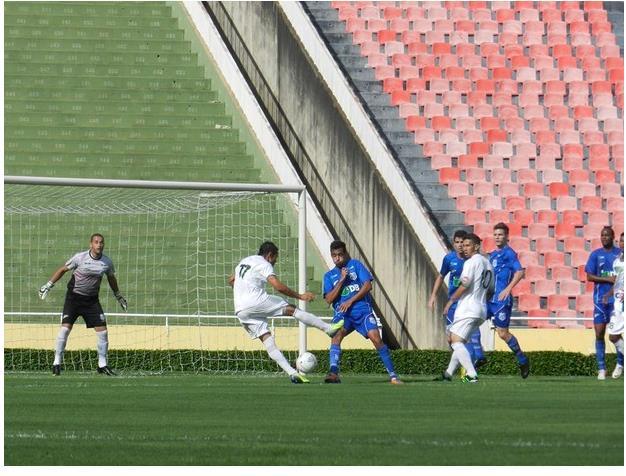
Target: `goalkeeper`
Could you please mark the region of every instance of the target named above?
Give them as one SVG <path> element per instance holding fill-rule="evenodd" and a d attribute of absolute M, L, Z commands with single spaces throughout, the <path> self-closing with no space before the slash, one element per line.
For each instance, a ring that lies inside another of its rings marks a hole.
<path fill-rule="evenodd" d="M 57 281 L 68 271 L 73 271 L 72 276 L 68 284 L 62 315 L 62 324 L 57 337 L 52 371 L 55 376 L 60 375 L 62 358 L 71 329 L 79 316 L 83 317 L 87 328 L 94 328 L 97 339 L 98 365 L 98 373 L 111 376 L 116 374 L 107 366 L 108 337 L 106 319 L 99 300 L 99 292 L 102 276 L 106 274 L 110 286 L 123 310 L 127 311 L 127 302 L 119 291 L 112 260 L 103 254 L 104 244 L 104 236 L 96 233 L 91 236 L 89 250 L 75 254 L 65 264 L 55 271 L 50 280 L 39 289 L 39 298 L 44 299 Z"/>

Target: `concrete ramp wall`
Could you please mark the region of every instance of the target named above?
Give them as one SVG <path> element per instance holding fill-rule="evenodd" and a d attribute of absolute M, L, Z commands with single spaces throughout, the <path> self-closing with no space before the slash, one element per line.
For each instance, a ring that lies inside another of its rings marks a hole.
<path fill-rule="evenodd" d="M 304 181 L 308 184 L 313 198 L 318 203 L 333 234 L 347 243 L 350 253 L 368 266 L 375 278 L 373 294 L 377 308 L 384 321 L 388 341 L 403 348 L 445 348 L 444 319 L 435 317 L 427 307 L 427 301 L 445 249 L 414 192 L 410 188 L 382 143 L 371 126 L 359 126 L 353 122 L 360 111 L 341 101 L 355 99 L 338 94 L 328 82 L 330 76 L 326 72 L 322 74 L 311 56 L 310 45 L 303 45 L 302 38 L 295 30 L 304 26 L 301 20 L 295 25 L 288 9 L 302 9 L 298 3 L 252 2 L 203 2 L 208 10 L 248 79 Z M 442 308 L 445 297 L 442 291 L 438 307 Z"/>

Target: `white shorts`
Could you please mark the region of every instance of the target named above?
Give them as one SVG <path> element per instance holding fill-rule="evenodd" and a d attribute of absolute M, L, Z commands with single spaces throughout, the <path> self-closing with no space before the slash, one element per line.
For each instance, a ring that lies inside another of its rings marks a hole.
<path fill-rule="evenodd" d="M 455 316 L 454 322 L 447 327 L 447 331 L 456 335 L 462 338 L 467 341 L 475 330 L 485 321 L 481 318 L 458 318 Z"/>
<path fill-rule="evenodd" d="M 281 316 L 285 307 L 289 305 L 285 300 L 278 296 L 270 295 L 264 302 L 256 306 L 242 310 L 237 313 L 237 317 L 244 328 L 253 340 L 265 334 L 270 332 L 267 319 L 269 317 Z"/>
<path fill-rule="evenodd" d="M 609 335 L 620 335 L 623 333 L 624 325 L 624 315 L 623 311 L 618 310 L 614 309 L 611 315 L 610 321 L 607 327 Z"/>

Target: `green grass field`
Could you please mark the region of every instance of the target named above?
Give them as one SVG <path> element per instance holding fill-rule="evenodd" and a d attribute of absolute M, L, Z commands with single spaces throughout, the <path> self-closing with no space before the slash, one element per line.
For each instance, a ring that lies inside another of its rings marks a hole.
<path fill-rule="evenodd" d="M 174 374 L 107 378 L 88 373 L 65 373 L 58 378 L 42 373 L 5 373 L 5 465 L 599 465 L 624 465 L 623 380 L 599 382 L 591 377 L 562 378 L 532 377 L 525 381 L 515 377 L 484 377 L 477 385 L 433 382 L 429 376 L 407 377 L 405 386 L 389 386 L 384 376 L 345 375 L 341 385 L 323 385 L 321 375 L 313 376 L 311 385 L 292 385 L 284 375 L 245 375 L 237 376 Z"/>

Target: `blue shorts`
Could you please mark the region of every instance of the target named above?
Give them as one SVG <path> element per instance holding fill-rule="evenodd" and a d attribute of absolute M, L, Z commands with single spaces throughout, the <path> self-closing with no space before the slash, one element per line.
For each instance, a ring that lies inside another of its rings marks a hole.
<path fill-rule="evenodd" d="M 458 304 L 458 300 L 452 304 L 452 305 L 448 311 L 447 315 L 446 316 L 446 326 L 448 326 L 452 324 L 454 320 L 454 315 Z"/>
<path fill-rule="evenodd" d="M 359 313 L 351 313 L 348 315 L 336 314 L 333 319 L 334 322 L 342 318 L 344 319 L 343 328 L 349 333 L 355 330 L 364 337 L 368 339 L 368 332 L 375 330 L 378 332 L 379 326 L 379 321 L 373 311 L 369 310 Z"/>
<path fill-rule="evenodd" d="M 494 325 L 499 328 L 507 328 L 510 326 L 510 322 L 512 310 L 512 302 L 489 302 L 487 305 L 487 317 L 492 319 Z"/>
<path fill-rule="evenodd" d="M 614 303 L 610 303 L 606 304 L 602 303 L 594 303 L 594 309 L 593 320 L 594 324 L 608 324 L 610 320 L 611 313 L 613 312 L 614 307 Z"/>

